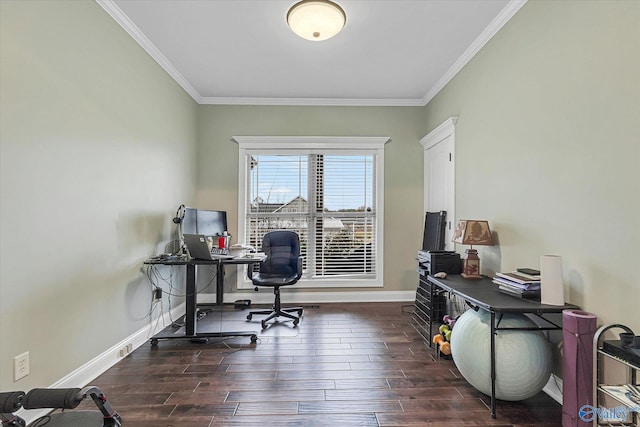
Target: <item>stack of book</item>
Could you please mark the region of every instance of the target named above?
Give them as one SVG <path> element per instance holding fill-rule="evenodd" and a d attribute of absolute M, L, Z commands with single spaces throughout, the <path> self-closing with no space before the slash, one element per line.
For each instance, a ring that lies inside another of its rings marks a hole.
<path fill-rule="evenodd" d="M 540 299 L 540 278 L 539 271 L 527 268 L 523 268 L 510 273 L 496 273 L 492 281 L 499 286 L 499 290 L 504 293 L 521 298 Z"/>

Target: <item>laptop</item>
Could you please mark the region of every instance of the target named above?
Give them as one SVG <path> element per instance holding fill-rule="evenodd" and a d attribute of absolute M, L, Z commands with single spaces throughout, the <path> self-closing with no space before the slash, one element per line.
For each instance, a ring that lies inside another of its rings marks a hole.
<path fill-rule="evenodd" d="M 232 259 L 234 256 L 212 253 L 212 247 L 205 235 L 193 234 L 183 234 L 184 241 L 191 258 L 204 260 L 227 259 Z"/>

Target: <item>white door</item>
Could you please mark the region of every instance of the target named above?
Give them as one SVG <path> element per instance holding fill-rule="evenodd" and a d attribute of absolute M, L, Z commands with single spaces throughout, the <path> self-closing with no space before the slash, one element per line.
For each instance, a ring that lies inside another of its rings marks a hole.
<path fill-rule="evenodd" d="M 455 119 L 449 119 L 425 137 L 420 142 L 425 146 L 424 157 L 424 207 L 426 212 L 446 211 L 447 223 L 445 229 L 445 250 L 454 250 L 454 245 L 451 241 L 455 225 Z"/>

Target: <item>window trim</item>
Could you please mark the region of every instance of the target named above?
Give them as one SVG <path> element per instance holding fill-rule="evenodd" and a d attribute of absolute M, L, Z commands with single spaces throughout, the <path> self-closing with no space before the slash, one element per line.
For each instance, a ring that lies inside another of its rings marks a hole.
<path fill-rule="evenodd" d="M 335 288 L 383 287 L 384 269 L 384 246 L 383 242 L 384 228 L 384 146 L 390 141 L 390 137 L 292 136 L 233 136 L 232 140 L 239 145 L 238 172 L 238 236 L 245 236 L 245 221 L 247 178 L 246 163 L 245 159 L 248 152 L 264 154 L 281 154 L 306 152 L 310 154 L 336 153 L 343 154 L 376 154 L 376 216 L 378 223 L 376 230 L 376 279 L 344 278 L 313 280 L 303 278 L 298 282 L 297 287 L 310 289 Z M 250 289 L 254 287 L 244 274 L 238 273 L 237 278 L 237 289 Z"/>

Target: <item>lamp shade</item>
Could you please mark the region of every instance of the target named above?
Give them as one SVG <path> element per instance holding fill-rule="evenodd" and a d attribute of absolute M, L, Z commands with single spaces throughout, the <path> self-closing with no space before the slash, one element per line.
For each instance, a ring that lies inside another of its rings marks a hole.
<path fill-rule="evenodd" d="M 482 220 L 460 220 L 455 231 L 452 241 L 456 243 L 468 245 L 477 245 L 492 246 L 494 245 L 488 221 Z"/>
<path fill-rule="evenodd" d="M 333 2 L 328 0 L 302 0 L 291 7 L 287 15 L 287 22 L 293 32 L 305 39 L 313 41 L 319 41 L 326 40 L 334 36 L 341 31 L 345 24 L 346 20 L 346 16 L 344 11 L 340 6 Z"/>

